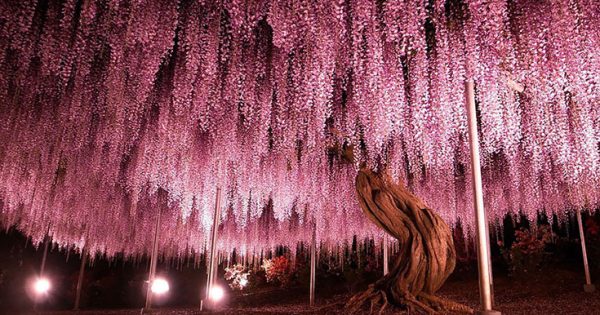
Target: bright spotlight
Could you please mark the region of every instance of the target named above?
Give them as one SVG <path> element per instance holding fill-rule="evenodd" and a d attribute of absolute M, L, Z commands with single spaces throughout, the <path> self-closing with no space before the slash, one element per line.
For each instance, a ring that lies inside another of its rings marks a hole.
<path fill-rule="evenodd" d="M 48 290 L 49 292 L 51 286 L 49 280 L 45 278 L 38 278 L 34 283 L 33 288 L 35 292 L 35 293 L 40 295 L 48 293 Z"/>
<path fill-rule="evenodd" d="M 217 302 L 221 300 L 223 298 L 224 294 L 224 290 L 219 286 L 213 286 L 210 290 L 209 295 L 209 299 L 215 302 Z"/>
<path fill-rule="evenodd" d="M 169 291 L 169 286 L 168 282 L 164 279 L 160 278 L 156 278 L 152 283 L 151 287 L 151 291 L 155 294 L 161 295 Z"/>

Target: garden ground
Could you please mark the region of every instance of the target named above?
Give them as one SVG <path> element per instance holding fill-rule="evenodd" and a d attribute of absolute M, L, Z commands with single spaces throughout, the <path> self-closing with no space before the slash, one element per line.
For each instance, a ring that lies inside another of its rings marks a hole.
<path fill-rule="evenodd" d="M 588 294 L 583 292 L 582 285 L 584 280 L 582 272 L 573 268 L 548 268 L 534 274 L 522 274 L 518 276 L 496 276 L 494 285 L 496 309 L 505 314 L 600 314 L 600 292 Z M 350 298 L 349 288 L 335 285 L 334 280 L 318 284 L 317 293 L 317 305 L 313 308 L 308 307 L 308 293 L 305 288 L 297 287 L 283 289 L 269 288 L 259 289 L 232 295 L 221 310 L 211 313 L 224 315 L 245 314 L 344 314 L 343 305 Z M 479 305 L 479 296 L 478 283 L 473 271 L 454 274 L 440 291 L 439 295 L 468 305 L 475 308 Z M 140 309 L 135 310 L 119 310 L 83 311 L 78 314 L 93 315 L 98 314 L 119 315 L 140 314 Z M 156 309 L 155 314 L 175 315 L 180 314 L 202 314 L 197 310 L 188 308 Z M 47 315 L 60 315 L 75 314 L 75 312 L 46 312 Z M 365 283 L 358 287 L 350 289 L 354 291 L 364 287 Z M 395 313 L 389 309 L 384 313 L 389 314 Z M 395 310 L 397 314 L 407 313 Z"/>

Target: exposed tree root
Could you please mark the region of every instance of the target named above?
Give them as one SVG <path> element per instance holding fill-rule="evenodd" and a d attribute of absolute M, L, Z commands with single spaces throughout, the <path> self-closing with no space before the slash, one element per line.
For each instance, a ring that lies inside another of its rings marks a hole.
<path fill-rule="evenodd" d="M 455 313 L 472 314 L 473 310 L 467 306 L 447 299 L 425 293 L 421 293 L 416 297 L 408 292 L 406 292 L 402 302 L 392 306 L 407 310 L 413 312 L 430 314 L 443 313 Z M 355 295 L 347 302 L 346 307 L 350 313 L 356 313 L 362 310 L 365 305 L 370 305 L 369 314 L 383 314 L 386 309 L 390 306 L 387 295 L 389 295 L 384 290 L 376 289 L 373 283 L 368 289 Z"/>
<path fill-rule="evenodd" d="M 355 295 L 346 303 L 346 308 L 352 313 L 359 312 L 365 305 L 370 305 L 370 313 L 377 312 L 381 315 L 389 305 L 417 312 L 431 314 L 442 312 L 472 313 L 474 311 L 467 306 L 436 296 L 435 292 L 440 288 L 454 269 L 456 255 L 450 229 L 440 217 L 415 196 L 403 187 L 369 170 L 362 169 L 357 175 L 356 186 L 359 202 L 364 213 L 376 224 L 400 242 L 401 250 L 389 273 L 372 285 L 365 291 Z"/>

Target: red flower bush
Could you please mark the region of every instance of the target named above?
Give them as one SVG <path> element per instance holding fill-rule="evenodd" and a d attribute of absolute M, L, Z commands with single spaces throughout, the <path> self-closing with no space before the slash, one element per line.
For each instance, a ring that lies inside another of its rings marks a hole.
<path fill-rule="evenodd" d="M 586 231 L 590 238 L 595 238 L 599 236 L 600 236 L 600 226 L 596 220 L 595 221 L 593 217 L 588 217 L 585 223 Z"/>
<path fill-rule="evenodd" d="M 268 283 L 276 283 L 282 286 L 288 286 L 290 283 L 293 276 L 293 272 L 291 264 L 289 260 L 284 256 L 280 256 L 272 259 L 268 259 L 264 261 L 262 267 L 265 271 L 266 279 Z"/>
<path fill-rule="evenodd" d="M 515 232 L 516 239 L 509 250 L 503 252 L 504 259 L 506 260 L 512 272 L 528 272 L 539 268 L 543 260 L 546 245 L 550 243 L 552 239 L 552 232 L 548 226 L 539 226 L 537 230 L 533 231 L 526 229 L 522 229 Z"/>

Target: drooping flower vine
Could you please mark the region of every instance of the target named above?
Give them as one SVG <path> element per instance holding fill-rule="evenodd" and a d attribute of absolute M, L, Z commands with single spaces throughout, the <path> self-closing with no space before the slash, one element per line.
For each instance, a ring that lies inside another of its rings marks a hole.
<path fill-rule="evenodd" d="M 421 196 L 448 221 L 472 225 L 472 198 L 463 83 L 469 77 L 476 81 L 486 207 L 492 218 L 519 211 L 531 216 L 538 212 L 598 206 L 600 199 L 600 52 L 600 4 L 591 0 L 563 0 L 548 4 L 533 0 L 339 1 L 199 1 L 113 0 L 3 1 L 0 7 L 0 221 L 6 227 L 15 225 L 39 243 L 48 232 L 61 246 L 83 246 L 112 255 L 118 252 L 137 254 L 149 251 L 156 216 L 161 214 L 160 249 L 167 255 L 204 252 L 210 231 L 217 185 L 223 188 L 220 249 L 249 252 L 309 240 L 315 223 L 319 240 L 342 242 L 355 234 L 382 236 L 363 216 L 355 200 L 353 181 L 359 162 L 387 171 Z M 349 147 L 354 151 L 354 164 L 346 162 L 339 153 Z M 525 88 L 515 91 L 514 81 Z"/>

